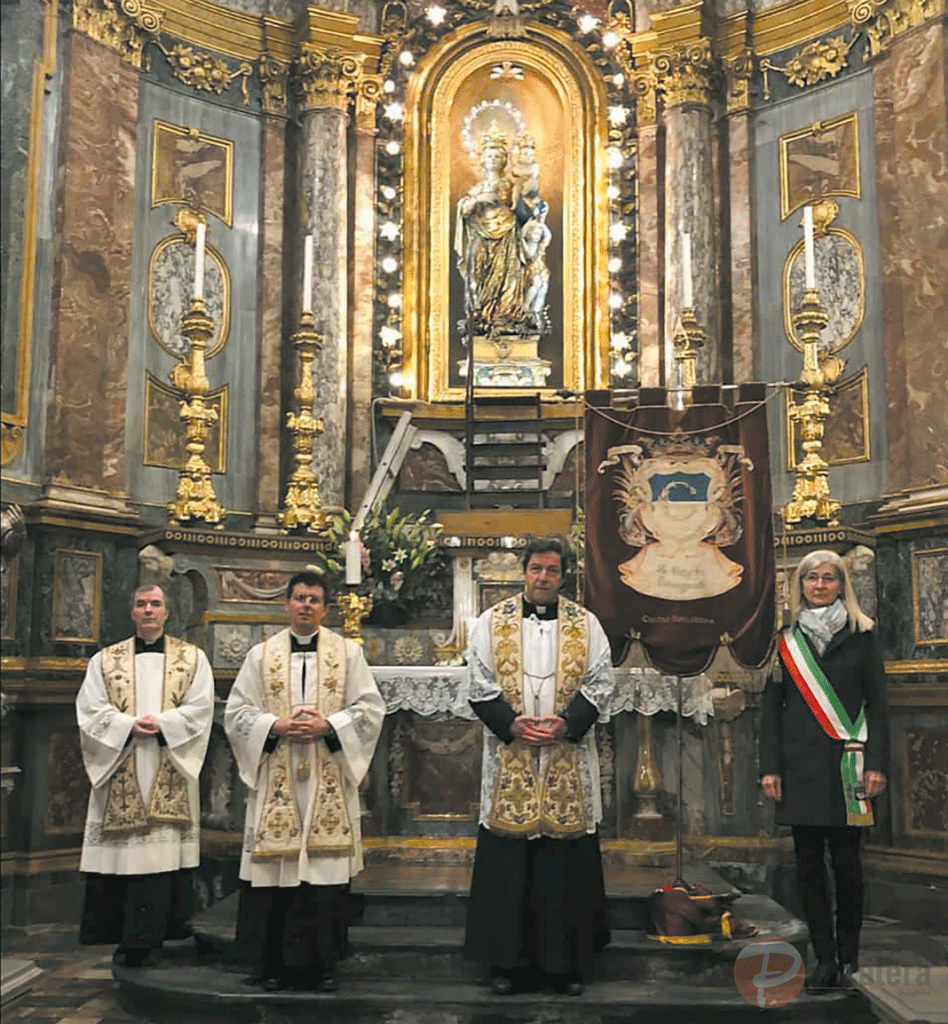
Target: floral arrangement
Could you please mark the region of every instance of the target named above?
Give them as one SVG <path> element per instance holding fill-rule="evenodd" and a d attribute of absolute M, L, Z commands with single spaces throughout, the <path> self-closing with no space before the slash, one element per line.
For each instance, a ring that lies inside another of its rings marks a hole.
<path fill-rule="evenodd" d="M 391 625 L 403 623 L 426 610 L 451 605 L 444 592 L 448 584 L 447 559 L 436 543 L 442 527 L 428 521 L 428 511 L 419 516 L 401 512 L 398 508 L 388 509 L 383 501 L 374 505 L 362 524 L 359 534 L 361 546 L 362 582 L 352 588 L 358 593 L 373 597 L 373 610 L 366 620 L 369 625 Z M 335 588 L 341 587 L 345 580 L 344 543 L 349 540 L 353 525 L 352 513 L 344 511 L 333 519 L 326 536 L 337 542 L 337 552 L 320 556 L 321 565 Z"/>

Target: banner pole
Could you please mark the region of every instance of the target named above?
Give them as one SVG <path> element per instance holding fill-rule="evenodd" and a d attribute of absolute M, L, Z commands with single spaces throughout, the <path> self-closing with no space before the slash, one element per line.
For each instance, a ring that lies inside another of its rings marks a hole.
<path fill-rule="evenodd" d="M 677 739 L 678 761 L 678 792 L 676 822 L 676 879 L 681 879 L 683 875 L 683 804 L 683 760 L 682 737 L 682 679 L 680 675 L 676 675 L 677 691 Z"/>

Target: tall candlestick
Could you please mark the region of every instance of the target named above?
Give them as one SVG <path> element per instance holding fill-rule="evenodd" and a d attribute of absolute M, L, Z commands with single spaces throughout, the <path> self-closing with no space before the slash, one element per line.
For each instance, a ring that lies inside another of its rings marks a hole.
<path fill-rule="evenodd" d="M 349 541 L 345 542 L 346 572 L 346 583 L 350 585 L 359 585 L 362 581 L 361 542 L 357 531 L 350 531 Z"/>
<path fill-rule="evenodd" d="M 691 234 L 685 231 L 682 235 L 683 290 L 683 308 L 693 308 L 692 266 L 691 251 Z"/>
<path fill-rule="evenodd" d="M 196 228 L 195 273 L 193 289 L 193 297 L 197 299 L 203 299 L 203 292 L 205 257 L 205 248 L 206 226 L 202 221 L 198 221 Z"/>
<path fill-rule="evenodd" d="M 302 313 L 312 313 L 312 290 L 313 268 L 313 236 L 310 234 L 306 234 L 304 244 L 304 267 L 303 280 Z"/>
<path fill-rule="evenodd" d="M 815 290 L 816 286 L 815 277 L 814 236 L 812 207 L 808 205 L 804 209 L 804 218 L 803 222 L 804 230 L 805 274 L 805 290 Z"/>

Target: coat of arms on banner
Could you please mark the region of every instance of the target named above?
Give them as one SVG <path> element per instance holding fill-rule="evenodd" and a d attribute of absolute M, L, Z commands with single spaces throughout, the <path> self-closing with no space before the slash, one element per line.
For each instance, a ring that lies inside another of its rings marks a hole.
<path fill-rule="evenodd" d="M 635 406 L 614 408 L 609 393 L 588 392 L 586 410 L 586 552 L 585 599 L 607 632 L 617 664 L 628 656 L 634 644 L 640 644 L 652 665 L 669 674 L 691 675 L 705 670 L 723 644 L 740 666 L 759 667 L 769 658 L 775 627 L 773 534 L 765 385 L 742 384 L 724 399 L 721 387 L 705 386 L 691 406 L 680 409 L 669 406 L 665 389 L 643 389 Z"/>
<path fill-rule="evenodd" d="M 721 549 L 736 544 L 743 532 L 742 496 L 742 467 L 752 471 L 753 465 L 740 445 L 722 444 L 719 437 L 689 438 L 679 432 L 674 436 L 612 447 L 598 469 L 600 473 L 614 465 L 615 496 L 618 503 L 618 533 L 624 543 L 640 550 L 618 566 L 622 584 L 644 595 L 678 601 L 715 597 L 739 586 L 744 567 L 726 556 Z"/>

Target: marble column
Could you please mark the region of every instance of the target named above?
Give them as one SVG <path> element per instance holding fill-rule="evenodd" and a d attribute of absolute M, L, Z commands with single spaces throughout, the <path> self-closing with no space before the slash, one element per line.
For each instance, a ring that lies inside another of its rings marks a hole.
<path fill-rule="evenodd" d="M 895 38 L 879 59 L 874 70 L 880 225 L 880 261 L 882 273 L 888 424 L 890 491 L 924 487 L 948 480 L 948 438 L 945 431 L 946 377 L 945 325 L 948 321 L 948 282 L 944 254 L 944 226 L 948 219 L 948 114 L 944 100 L 948 78 L 944 25 L 934 19 L 929 25 Z"/>
<path fill-rule="evenodd" d="M 356 98 L 356 123 L 352 175 L 354 222 L 352 265 L 351 355 L 349 368 L 350 390 L 348 430 L 348 478 L 347 485 L 348 507 L 354 511 L 361 504 L 370 483 L 372 470 L 371 454 L 373 365 L 373 313 L 375 278 L 375 237 L 378 230 L 375 180 L 376 102 L 381 83 L 376 77 L 366 77 Z"/>
<path fill-rule="evenodd" d="M 751 212 L 755 206 L 753 194 L 753 131 L 749 102 L 749 90 L 752 56 L 749 52 L 724 61 L 727 80 L 727 152 L 728 184 L 727 211 L 729 236 L 727 250 L 729 281 L 730 331 L 722 331 L 723 336 L 730 334 L 733 381 L 740 383 L 759 379 L 755 360 L 753 305 L 754 283 L 754 253 Z"/>
<path fill-rule="evenodd" d="M 280 491 L 280 454 L 284 419 L 281 398 L 281 356 L 284 328 L 284 233 L 287 96 L 287 66 L 273 58 L 261 63 L 261 74 L 265 84 L 263 94 L 264 118 L 262 151 L 260 256 L 261 302 L 259 314 L 260 368 L 258 387 L 257 460 L 258 469 L 255 499 L 255 528 L 265 533 L 278 530 L 277 514 L 282 498 Z"/>
<path fill-rule="evenodd" d="M 719 289 L 717 267 L 717 242 L 714 218 L 714 170 L 712 148 L 712 113 L 710 105 L 710 49 L 706 45 L 660 56 L 656 62 L 665 95 L 665 297 L 664 316 L 666 379 L 677 380 L 669 371 L 671 343 L 684 302 L 684 281 L 682 257 L 682 239 L 685 232 L 690 233 L 693 301 L 698 321 L 707 335 L 696 361 L 698 384 L 721 380 Z"/>
<path fill-rule="evenodd" d="M 109 496 L 124 508 L 126 475 L 125 432 L 131 270 L 134 228 L 135 169 L 138 74 L 119 54 L 77 32 L 68 32 L 65 43 L 61 158 L 61 177 L 50 342 L 50 363 L 55 369 L 50 385 L 45 459 L 50 497 L 82 502 L 84 493 L 94 492 L 97 501 Z"/>
<path fill-rule="evenodd" d="M 659 201 L 662 176 L 659 169 L 657 127 L 653 117 L 650 123 L 641 123 L 642 105 L 639 104 L 640 120 L 638 131 L 638 170 L 639 174 L 638 231 L 638 303 L 639 317 L 638 340 L 638 378 L 641 385 L 648 387 L 661 386 L 664 332 L 661 316 L 661 221 L 659 215 Z"/>
<path fill-rule="evenodd" d="M 348 210 L 348 90 L 359 64 L 342 55 L 320 52 L 307 45 L 301 67 L 303 99 L 300 151 L 300 230 L 289 235 L 301 238 L 310 232 L 314 237 L 313 308 L 317 330 L 323 335 L 323 345 L 314 362 L 315 415 L 323 420 L 323 433 L 316 437 L 313 470 L 324 508 L 342 507 L 345 501 L 346 452 L 349 393 L 347 375 L 349 360 L 348 332 L 349 322 L 348 299 L 349 247 Z"/>

